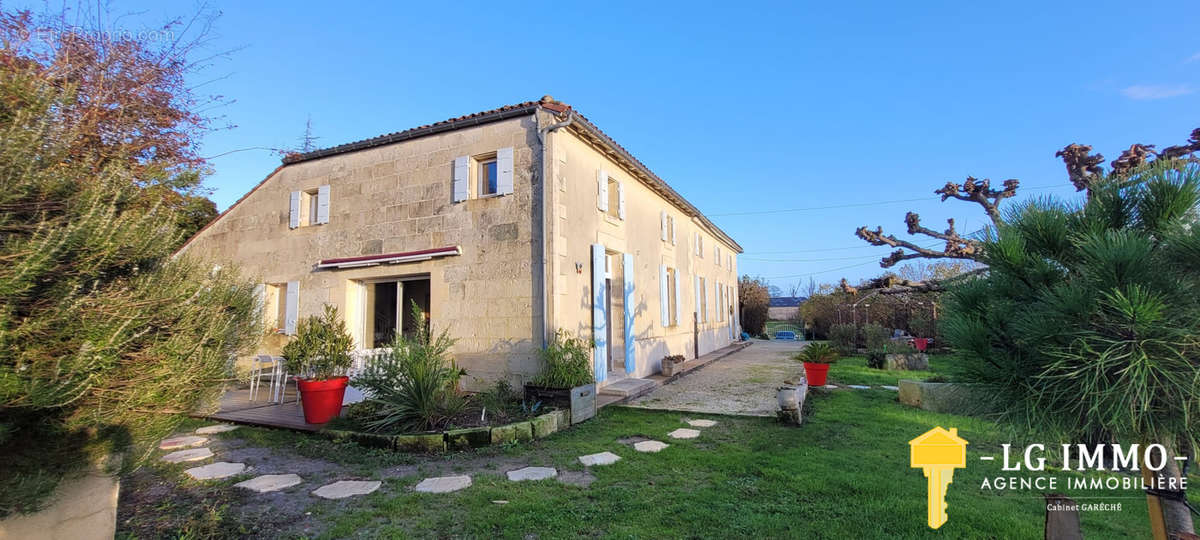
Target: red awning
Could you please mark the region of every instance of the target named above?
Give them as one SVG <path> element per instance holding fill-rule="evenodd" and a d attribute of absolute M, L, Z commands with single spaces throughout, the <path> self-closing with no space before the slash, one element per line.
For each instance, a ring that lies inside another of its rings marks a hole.
<path fill-rule="evenodd" d="M 320 260 L 316 266 L 318 269 L 327 268 L 335 268 L 339 269 L 371 266 L 383 264 L 395 264 L 424 261 L 441 257 L 461 255 L 461 247 L 456 246 L 406 252 L 342 258 Z"/>

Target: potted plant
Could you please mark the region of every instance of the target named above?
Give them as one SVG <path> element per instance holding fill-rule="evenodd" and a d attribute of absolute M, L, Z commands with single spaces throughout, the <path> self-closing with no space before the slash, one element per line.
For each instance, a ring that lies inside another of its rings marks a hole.
<path fill-rule="evenodd" d="M 569 407 L 572 424 L 591 418 L 595 413 L 595 385 L 590 363 L 592 341 L 572 336 L 568 331 L 560 330 L 555 334 L 554 340 L 538 353 L 543 364 L 542 372 L 529 383 L 525 383 L 525 399 L 529 402 L 540 401 L 544 404 L 552 404 Z"/>
<path fill-rule="evenodd" d="M 795 358 L 803 363 L 806 377 L 810 386 L 814 387 L 825 386 L 827 375 L 830 365 L 836 361 L 839 355 L 837 351 L 827 343 L 820 342 L 807 345 Z"/>
<path fill-rule="evenodd" d="M 287 371 L 298 375 L 297 382 L 306 423 L 322 425 L 340 414 L 348 379 L 344 374 L 352 363 L 351 352 L 353 348 L 353 341 L 335 307 L 325 304 L 323 315 L 311 316 L 300 321 L 295 337 L 283 348 L 282 353 Z"/>

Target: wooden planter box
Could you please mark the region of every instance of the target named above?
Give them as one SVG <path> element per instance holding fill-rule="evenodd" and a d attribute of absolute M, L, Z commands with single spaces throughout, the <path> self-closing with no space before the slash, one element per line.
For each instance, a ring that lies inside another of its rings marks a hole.
<path fill-rule="evenodd" d="M 686 361 L 682 355 L 674 355 L 665 357 L 661 360 L 661 374 L 665 377 L 671 377 L 682 372 L 682 364 Z"/>
<path fill-rule="evenodd" d="M 591 418 L 595 415 L 596 409 L 595 396 L 596 398 L 595 383 L 571 388 L 555 388 L 526 384 L 524 388 L 526 402 L 532 402 L 541 401 L 543 405 L 553 405 L 570 410 L 571 424 L 575 424 Z"/>

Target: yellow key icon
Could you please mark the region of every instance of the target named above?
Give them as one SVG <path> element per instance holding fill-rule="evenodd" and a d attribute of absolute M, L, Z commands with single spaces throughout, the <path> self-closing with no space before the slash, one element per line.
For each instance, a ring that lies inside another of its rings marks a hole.
<path fill-rule="evenodd" d="M 957 436 L 957 428 L 945 429 L 938 426 L 910 441 L 910 467 L 923 469 L 927 482 L 928 526 L 933 529 L 939 529 L 947 520 L 945 496 L 947 487 L 953 480 L 954 468 L 965 468 L 965 447 L 969 442 Z"/>

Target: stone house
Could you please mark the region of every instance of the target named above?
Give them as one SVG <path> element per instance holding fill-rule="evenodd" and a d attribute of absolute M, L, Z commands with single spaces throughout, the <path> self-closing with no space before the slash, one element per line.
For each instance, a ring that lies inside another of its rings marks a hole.
<path fill-rule="evenodd" d="M 409 306 L 415 303 L 426 321 L 457 339 L 452 355 L 467 373 L 466 386 L 477 390 L 503 377 L 518 385 L 540 371 L 537 352 L 559 328 L 593 340 L 594 372 L 601 386 L 623 378 L 657 374 L 662 357 L 678 353 L 689 358 L 726 346 L 740 333 L 737 319 L 737 256 L 742 248 L 637 159 L 570 106 L 547 98 L 521 103 L 330 148 L 285 157 L 280 166 L 184 245 L 180 252 L 233 266 L 259 279 L 269 332 L 261 352 L 276 353 L 301 317 L 320 313 L 324 304 L 338 306 L 360 350 L 379 348 L 396 334 L 416 328 Z"/>

